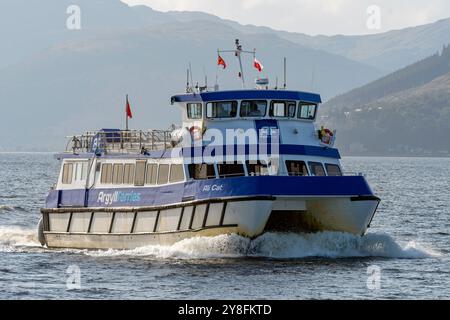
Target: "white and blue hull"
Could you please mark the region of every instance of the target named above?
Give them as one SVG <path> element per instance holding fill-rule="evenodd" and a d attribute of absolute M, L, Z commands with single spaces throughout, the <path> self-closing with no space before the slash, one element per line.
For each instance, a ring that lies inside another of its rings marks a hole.
<path fill-rule="evenodd" d="M 195 188 L 199 191 L 190 197 L 197 198 L 192 200 L 181 196 L 180 201 L 175 203 L 157 204 L 165 200 L 163 195 L 173 199 L 178 189 L 174 188 L 173 195 L 167 188 L 159 190 L 144 188 L 138 191 L 134 190 L 135 197 L 122 198 L 128 200 L 149 201 L 155 205 L 133 205 L 129 202 L 119 203 L 121 198 L 112 196 L 112 200 L 101 205 L 89 206 L 89 195 L 85 197 L 88 206 L 73 207 L 57 205 L 51 208 L 52 201 L 59 201 L 49 196 L 49 206 L 43 210 L 43 218 L 45 244 L 49 247 L 61 247 L 103 249 L 107 248 L 126 249 L 149 245 L 169 245 L 186 238 L 202 236 L 212 236 L 235 233 L 250 238 L 255 238 L 266 232 L 306 232 L 335 231 L 346 232 L 358 235 L 364 235 L 368 228 L 379 203 L 379 199 L 372 195 L 363 177 L 283 177 L 245 177 L 215 181 L 195 182 Z M 296 190 L 282 195 L 283 189 L 292 190 L 286 182 L 299 186 L 302 181 L 309 184 L 311 191 L 311 180 L 322 180 L 328 178 L 330 184 L 336 183 L 336 187 L 341 186 L 340 195 L 323 194 L 305 195 L 294 195 L 302 188 L 297 186 Z M 91 190 L 95 204 L 102 204 L 98 200 L 104 198 L 98 194 L 111 194 L 111 190 Z M 215 185 L 217 190 L 203 194 L 206 185 Z M 254 185 L 259 194 L 249 194 L 249 183 Z M 226 188 L 236 184 L 245 185 L 227 192 Z M 66 190 L 68 194 L 73 193 L 72 200 L 76 198 L 76 192 Z M 239 194 L 240 190 L 246 190 L 247 195 Z M 62 198 L 64 192 L 54 191 Z M 342 192 L 355 192 L 344 196 Z M 184 185 L 180 184 L 187 190 L 193 190 Z M 154 197 L 145 194 L 153 193 Z M 343 185 L 348 189 L 342 190 Z"/>

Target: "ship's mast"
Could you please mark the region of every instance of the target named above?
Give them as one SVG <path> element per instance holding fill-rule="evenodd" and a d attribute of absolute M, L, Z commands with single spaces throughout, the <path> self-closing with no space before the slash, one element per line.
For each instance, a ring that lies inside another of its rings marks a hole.
<path fill-rule="evenodd" d="M 242 46 L 239 41 L 239 38 L 235 40 L 236 49 L 234 50 L 218 50 L 218 53 L 234 53 L 237 58 L 238 58 L 240 72 L 239 70 L 239 76 L 242 82 L 242 88 L 246 89 L 245 88 L 245 80 L 243 67 L 242 60 L 242 56 L 241 58 L 242 53 L 246 53 L 254 55 L 253 56 L 254 59 L 256 55 L 256 48 L 252 51 L 248 51 L 242 50 Z"/>

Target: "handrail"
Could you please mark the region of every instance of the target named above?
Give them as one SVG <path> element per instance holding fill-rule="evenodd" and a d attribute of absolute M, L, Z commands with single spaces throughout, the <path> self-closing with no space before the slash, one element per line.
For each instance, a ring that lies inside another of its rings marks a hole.
<path fill-rule="evenodd" d="M 66 152 L 80 153 L 85 152 L 120 153 L 139 153 L 144 154 L 148 151 L 159 150 L 165 150 L 172 147 L 172 130 L 150 130 L 146 131 L 138 130 L 101 130 L 99 131 L 89 131 L 80 135 L 75 135 L 67 137 L 69 140 L 66 146 Z"/>

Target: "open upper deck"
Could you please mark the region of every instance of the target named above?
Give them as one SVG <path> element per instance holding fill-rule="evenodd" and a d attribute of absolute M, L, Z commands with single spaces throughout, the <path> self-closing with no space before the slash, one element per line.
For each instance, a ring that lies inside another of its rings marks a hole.
<path fill-rule="evenodd" d="M 146 131 L 140 130 L 100 129 L 102 130 L 89 132 L 79 135 L 70 136 L 66 148 L 66 152 L 79 153 L 121 153 L 144 154 L 149 151 L 158 150 L 165 150 L 171 147 L 171 134 L 173 130 L 150 130 Z"/>

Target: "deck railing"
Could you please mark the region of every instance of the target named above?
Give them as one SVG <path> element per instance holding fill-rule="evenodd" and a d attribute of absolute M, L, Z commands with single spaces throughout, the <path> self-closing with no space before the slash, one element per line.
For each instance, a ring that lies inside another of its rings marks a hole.
<path fill-rule="evenodd" d="M 144 153 L 148 151 L 159 150 L 165 150 L 172 147 L 171 140 L 171 132 L 174 130 L 150 130 L 146 131 L 138 130 L 101 130 L 99 131 L 90 131 L 80 135 L 68 136 L 69 140 L 66 147 L 66 152 L 80 153 L 87 152 L 121 153 Z"/>

